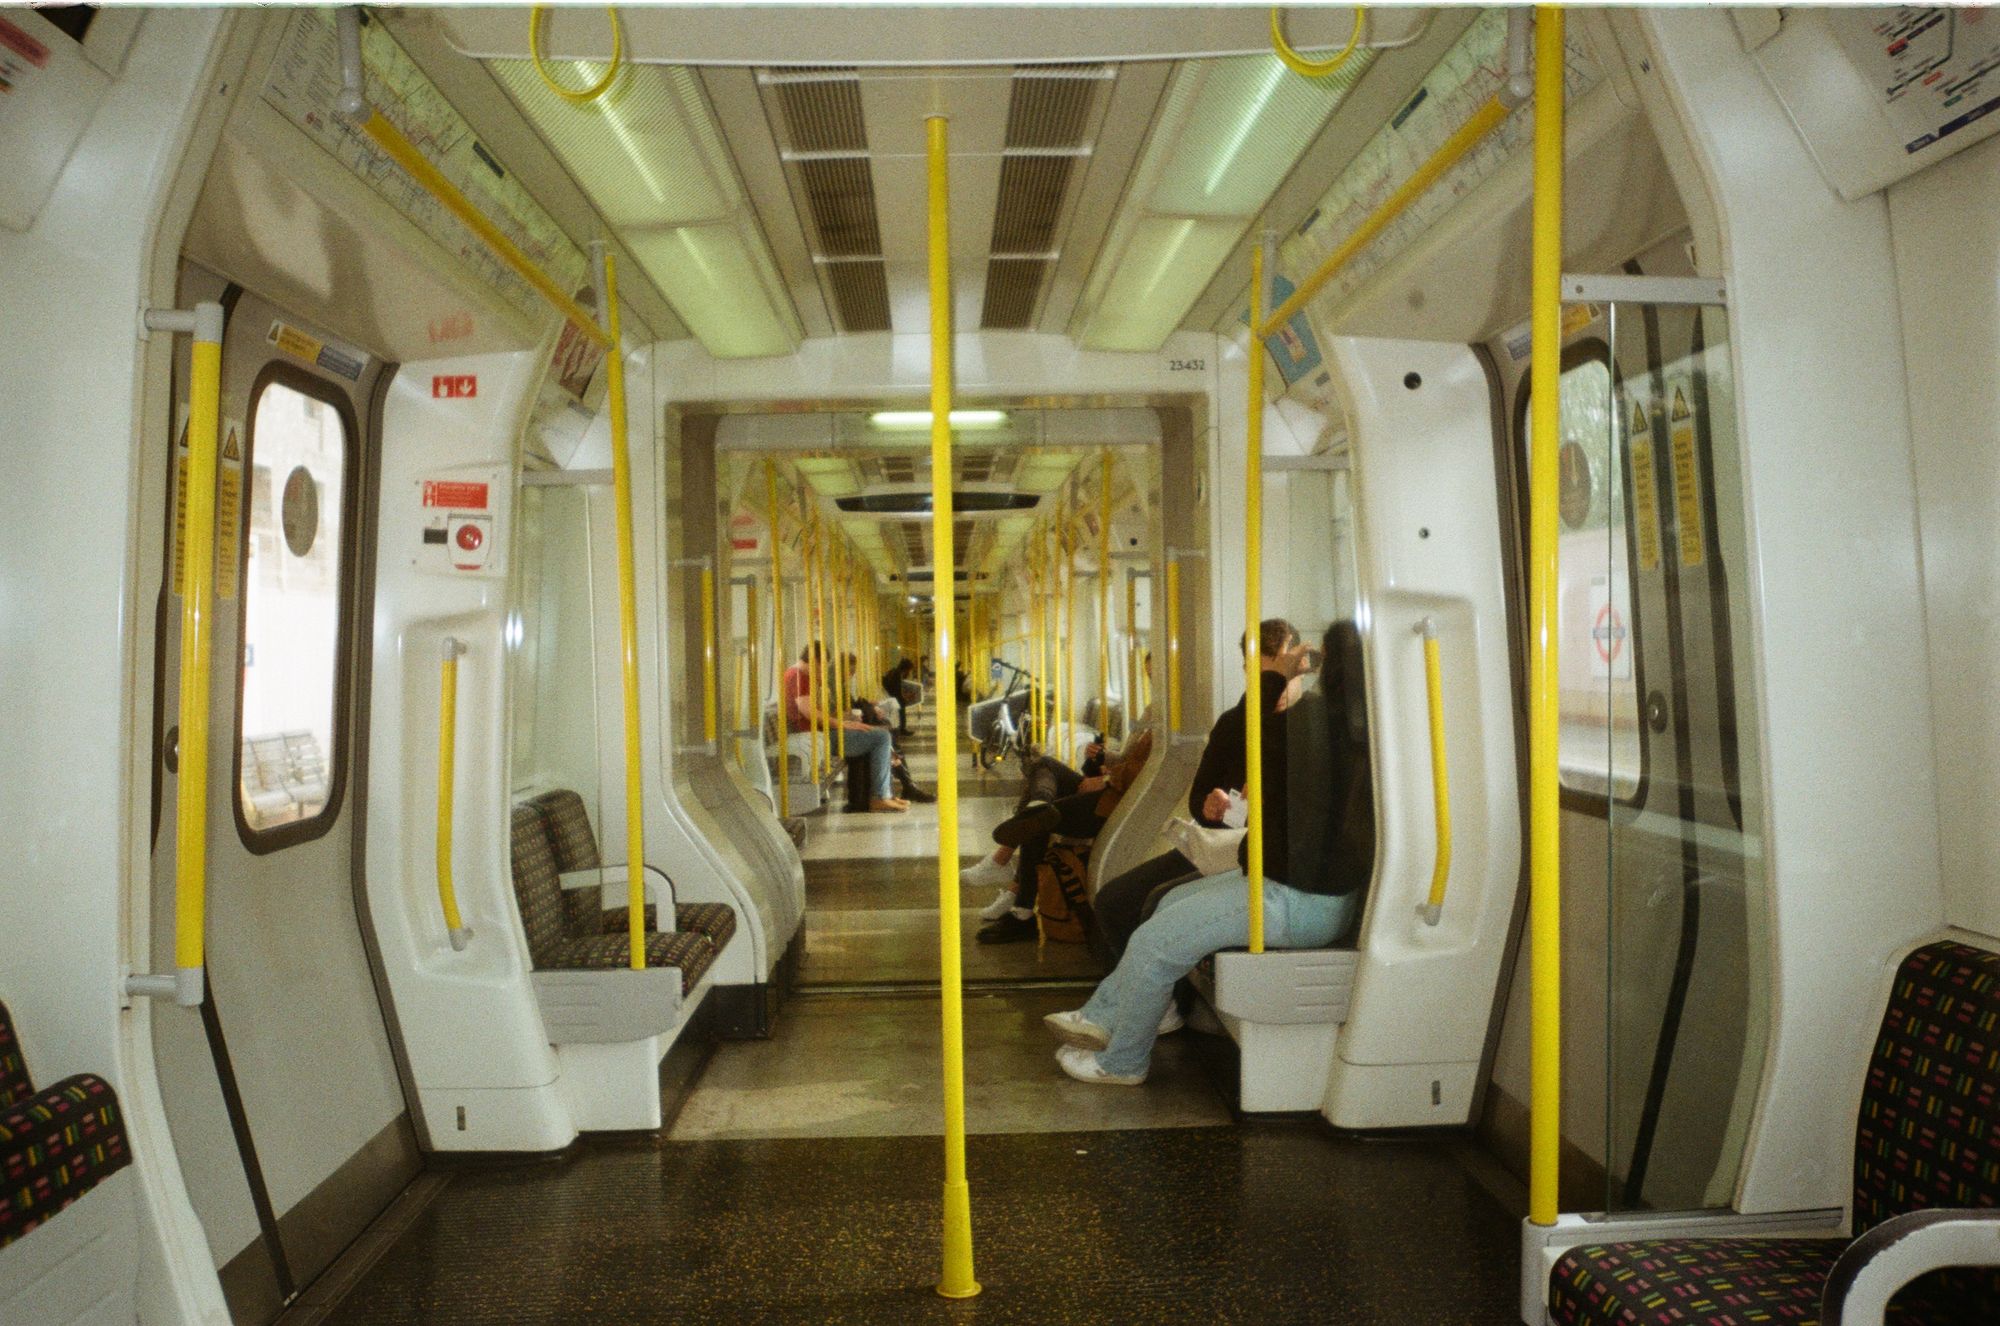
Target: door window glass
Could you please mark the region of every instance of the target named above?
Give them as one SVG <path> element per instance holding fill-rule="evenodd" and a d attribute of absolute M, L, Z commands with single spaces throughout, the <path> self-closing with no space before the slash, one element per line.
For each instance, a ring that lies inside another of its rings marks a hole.
<path fill-rule="evenodd" d="M 309 825 L 329 816 L 333 798 L 343 626 L 345 483 L 351 440 L 345 414 L 331 401 L 275 379 L 264 384 L 256 395 L 248 454 L 250 507 L 241 652 L 239 806 L 242 825 L 251 835 Z"/>

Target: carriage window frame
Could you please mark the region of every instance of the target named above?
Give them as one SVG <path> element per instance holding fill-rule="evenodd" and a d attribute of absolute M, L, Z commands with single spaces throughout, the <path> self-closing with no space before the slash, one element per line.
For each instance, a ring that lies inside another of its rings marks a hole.
<path fill-rule="evenodd" d="M 1609 820 L 1612 805 L 1639 810 L 1645 805 L 1650 783 L 1652 729 L 1646 718 L 1647 682 L 1642 648 L 1643 628 L 1633 549 L 1632 489 L 1617 423 L 1623 380 L 1607 339 L 1593 333 L 1564 345 L 1560 361 L 1558 380 L 1587 362 L 1601 364 L 1607 372 L 1611 403 L 1613 460 L 1621 466 L 1624 536 L 1621 542 L 1629 591 L 1629 643 L 1632 650 L 1633 682 L 1638 703 L 1639 760 L 1637 777 L 1628 793 L 1620 796 L 1610 780 L 1603 789 L 1569 783 L 1558 768 L 1559 795 L 1562 807 Z M 1532 393 L 1532 368 L 1524 367 L 1517 378 L 1514 404 L 1512 461 L 1516 482 L 1517 509 L 1522 513 L 1518 531 L 1520 563 L 1524 569 L 1530 564 L 1529 531 L 1531 454 L 1529 416 Z M 1528 587 L 1524 579 L 1521 589 L 1524 612 L 1527 607 Z"/>
<path fill-rule="evenodd" d="M 358 534 L 357 525 L 362 435 L 353 401 L 341 387 L 296 365 L 274 360 L 259 370 L 249 393 L 242 464 L 243 488 L 236 553 L 239 573 L 231 806 L 240 842 L 253 854 L 265 855 L 321 838 L 331 830 L 343 807 L 347 776 L 345 756 L 350 739 Z M 257 451 L 257 417 L 266 391 L 276 384 L 333 408 L 342 428 L 340 547 L 337 554 L 336 617 L 330 734 L 326 756 L 329 772 L 327 802 L 311 817 L 263 828 L 251 824 L 245 812 L 243 785 L 244 717 L 251 570 L 249 562 L 254 495 L 251 491 Z"/>

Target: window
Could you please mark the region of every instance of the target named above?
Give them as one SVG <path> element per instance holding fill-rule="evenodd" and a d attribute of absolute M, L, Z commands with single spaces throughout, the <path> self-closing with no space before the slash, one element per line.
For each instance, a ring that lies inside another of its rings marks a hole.
<path fill-rule="evenodd" d="M 318 836 L 329 825 L 337 808 L 346 647 L 346 503 L 353 431 L 345 402 L 308 377 L 272 368 L 254 391 L 247 466 L 249 512 L 239 662 L 238 820 L 246 842 L 262 851 Z"/>
<path fill-rule="evenodd" d="M 1626 476 L 1613 430 L 1614 386 L 1603 341 L 1588 341 L 1567 348 L 1560 383 L 1558 481 L 1559 770 L 1563 787 L 1597 797 L 1633 798 L 1643 784 L 1647 743 L 1640 713 L 1636 625 L 1631 594 L 1632 571 L 1626 523 Z M 1529 391 L 1523 386 L 1516 426 L 1523 459 L 1522 511 L 1526 512 L 1526 478 L 1529 468 Z"/>

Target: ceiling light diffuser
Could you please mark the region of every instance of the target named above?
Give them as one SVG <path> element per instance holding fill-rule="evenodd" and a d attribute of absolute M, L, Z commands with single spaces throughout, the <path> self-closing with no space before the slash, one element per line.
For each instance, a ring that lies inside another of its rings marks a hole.
<path fill-rule="evenodd" d="M 904 411 L 879 411 L 869 414 L 870 425 L 878 428 L 895 429 L 930 428 L 934 414 L 928 410 L 908 410 Z M 1002 426 L 1008 421 L 1008 414 L 1003 410 L 950 410 L 949 421 L 954 428 L 974 428 Z"/>

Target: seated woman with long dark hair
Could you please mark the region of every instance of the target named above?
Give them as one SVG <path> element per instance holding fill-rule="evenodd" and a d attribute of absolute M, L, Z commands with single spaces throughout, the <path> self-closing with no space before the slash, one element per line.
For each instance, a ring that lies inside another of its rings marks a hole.
<path fill-rule="evenodd" d="M 1349 700 L 1359 701 L 1358 637 L 1351 623 L 1340 622 L 1327 631 L 1319 687 L 1266 721 L 1263 740 L 1265 944 L 1276 949 L 1328 946 L 1351 928 L 1373 864 L 1372 832 L 1364 845 L 1344 829 L 1352 822 L 1358 782 L 1370 776 L 1364 745 L 1356 741 Z M 1241 848 L 1238 869 L 1175 887 L 1134 934 L 1119 964 L 1080 1010 L 1049 1015 L 1047 1024 L 1064 1042 L 1057 1061 L 1072 1078 L 1096 1084 L 1135 1085 L 1144 1081 L 1153 1047 L 1172 1002 L 1174 985 L 1211 952 L 1248 945 L 1248 882 Z"/>

